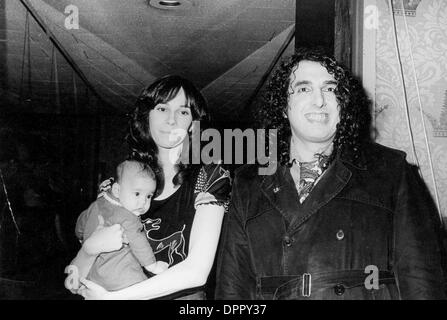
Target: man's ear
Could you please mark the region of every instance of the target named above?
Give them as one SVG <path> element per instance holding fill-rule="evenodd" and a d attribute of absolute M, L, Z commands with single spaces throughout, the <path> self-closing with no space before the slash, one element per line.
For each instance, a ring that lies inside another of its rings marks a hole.
<path fill-rule="evenodd" d="M 120 185 L 119 184 L 115 182 L 114 184 L 113 182 L 112 189 L 112 194 L 117 198 L 119 198 L 120 189 Z"/>

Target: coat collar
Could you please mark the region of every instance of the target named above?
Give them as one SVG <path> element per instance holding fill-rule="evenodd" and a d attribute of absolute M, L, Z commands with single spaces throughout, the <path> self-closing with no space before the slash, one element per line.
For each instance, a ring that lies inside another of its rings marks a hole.
<path fill-rule="evenodd" d="M 306 212 L 298 219 L 293 219 L 290 223 L 288 230 L 289 233 L 293 232 L 303 223 L 323 206 L 327 204 L 331 200 L 344 188 L 349 181 L 352 175 L 351 170 L 345 165 L 343 160 L 337 158 L 330 166 L 300 208 Z M 280 194 L 285 186 L 280 183 L 281 180 L 279 175 L 286 175 L 286 170 L 290 170 L 284 165 L 278 167 L 276 172 L 272 175 L 268 176 L 264 176 L 260 184 L 261 191 L 275 208 L 284 216 L 296 207 L 297 196 L 289 201 L 284 201 Z"/>
<path fill-rule="evenodd" d="M 299 220 L 295 220 L 291 223 L 290 232 L 295 230 L 310 217 L 340 193 L 347 184 L 352 176 L 352 172 L 346 167 L 342 161 L 338 161 L 336 160 L 327 170 L 320 180 L 306 199 L 303 204 L 304 216 Z"/>
<path fill-rule="evenodd" d="M 360 170 L 367 170 L 367 163 L 368 157 L 367 152 L 369 145 L 365 144 L 366 145 L 362 146 L 360 154 L 358 159 L 354 160 L 353 160 L 349 157 L 347 155 L 343 155 L 341 156 L 337 155 L 336 159 L 337 159 L 356 168 Z"/>

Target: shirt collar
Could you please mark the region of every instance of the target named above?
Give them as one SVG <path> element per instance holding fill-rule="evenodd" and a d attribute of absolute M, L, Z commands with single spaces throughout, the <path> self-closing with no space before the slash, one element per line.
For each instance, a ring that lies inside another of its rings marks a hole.
<path fill-rule="evenodd" d="M 112 193 L 108 191 L 109 192 L 104 192 L 103 197 L 109 202 L 117 206 L 123 207 L 122 206 L 122 205 L 119 201 L 119 199 L 114 196 L 113 195 Z"/>
<path fill-rule="evenodd" d="M 300 163 L 296 148 L 292 148 L 292 142 L 293 138 L 292 136 L 290 144 L 289 159 L 288 166 L 293 166 L 294 164 L 298 164 Z M 333 149 L 333 144 L 331 143 L 323 152 L 315 154 L 315 160 L 313 161 L 317 161 L 317 160 L 321 162 L 321 156 L 329 157 Z"/>

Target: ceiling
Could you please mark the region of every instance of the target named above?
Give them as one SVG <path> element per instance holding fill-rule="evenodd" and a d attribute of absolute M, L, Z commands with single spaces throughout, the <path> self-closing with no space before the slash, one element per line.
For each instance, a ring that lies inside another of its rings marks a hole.
<path fill-rule="evenodd" d="M 207 99 L 213 114 L 223 121 L 243 118 L 245 107 L 273 62 L 293 34 L 295 14 L 295 0 L 289 0 L 188 0 L 189 6 L 174 10 L 164 10 L 150 6 L 146 0 L 0 0 L 0 62 L 2 94 L 2 109 L 12 112 L 12 105 L 16 111 L 51 113 L 86 113 L 90 111 L 85 99 L 95 92 L 107 103 L 106 112 L 123 114 L 129 110 L 141 89 L 158 77 L 168 74 L 179 74 L 191 80 L 200 88 Z M 32 17 L 28 15 L 22 1 L 27 4 L 85 77 L 93 89 L 87 93 L 86 86 Z M 64 23 L 69 13 L 63 13 L 68 5 L 75 5 L 79 10 L 79 29 L 66 29 Z M 294 46 L 293 39 L 285 50 L 285 54 L 292 53 Z"/>

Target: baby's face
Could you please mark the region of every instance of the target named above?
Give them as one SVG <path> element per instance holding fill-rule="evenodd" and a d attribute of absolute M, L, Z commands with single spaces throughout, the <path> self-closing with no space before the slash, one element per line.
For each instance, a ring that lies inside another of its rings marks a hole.
<path fill-rule="evenodd" d="M 150 207 L 151 199 L 155 191 L 156 186 L 156 182 L 151 178 L 145 175 L 135 175 L 131 176 L 127 175 L 122 180 L 120 184 L 119 195 L 119 199 L 124 208 L 139 216 L 147 212 Z"/>

